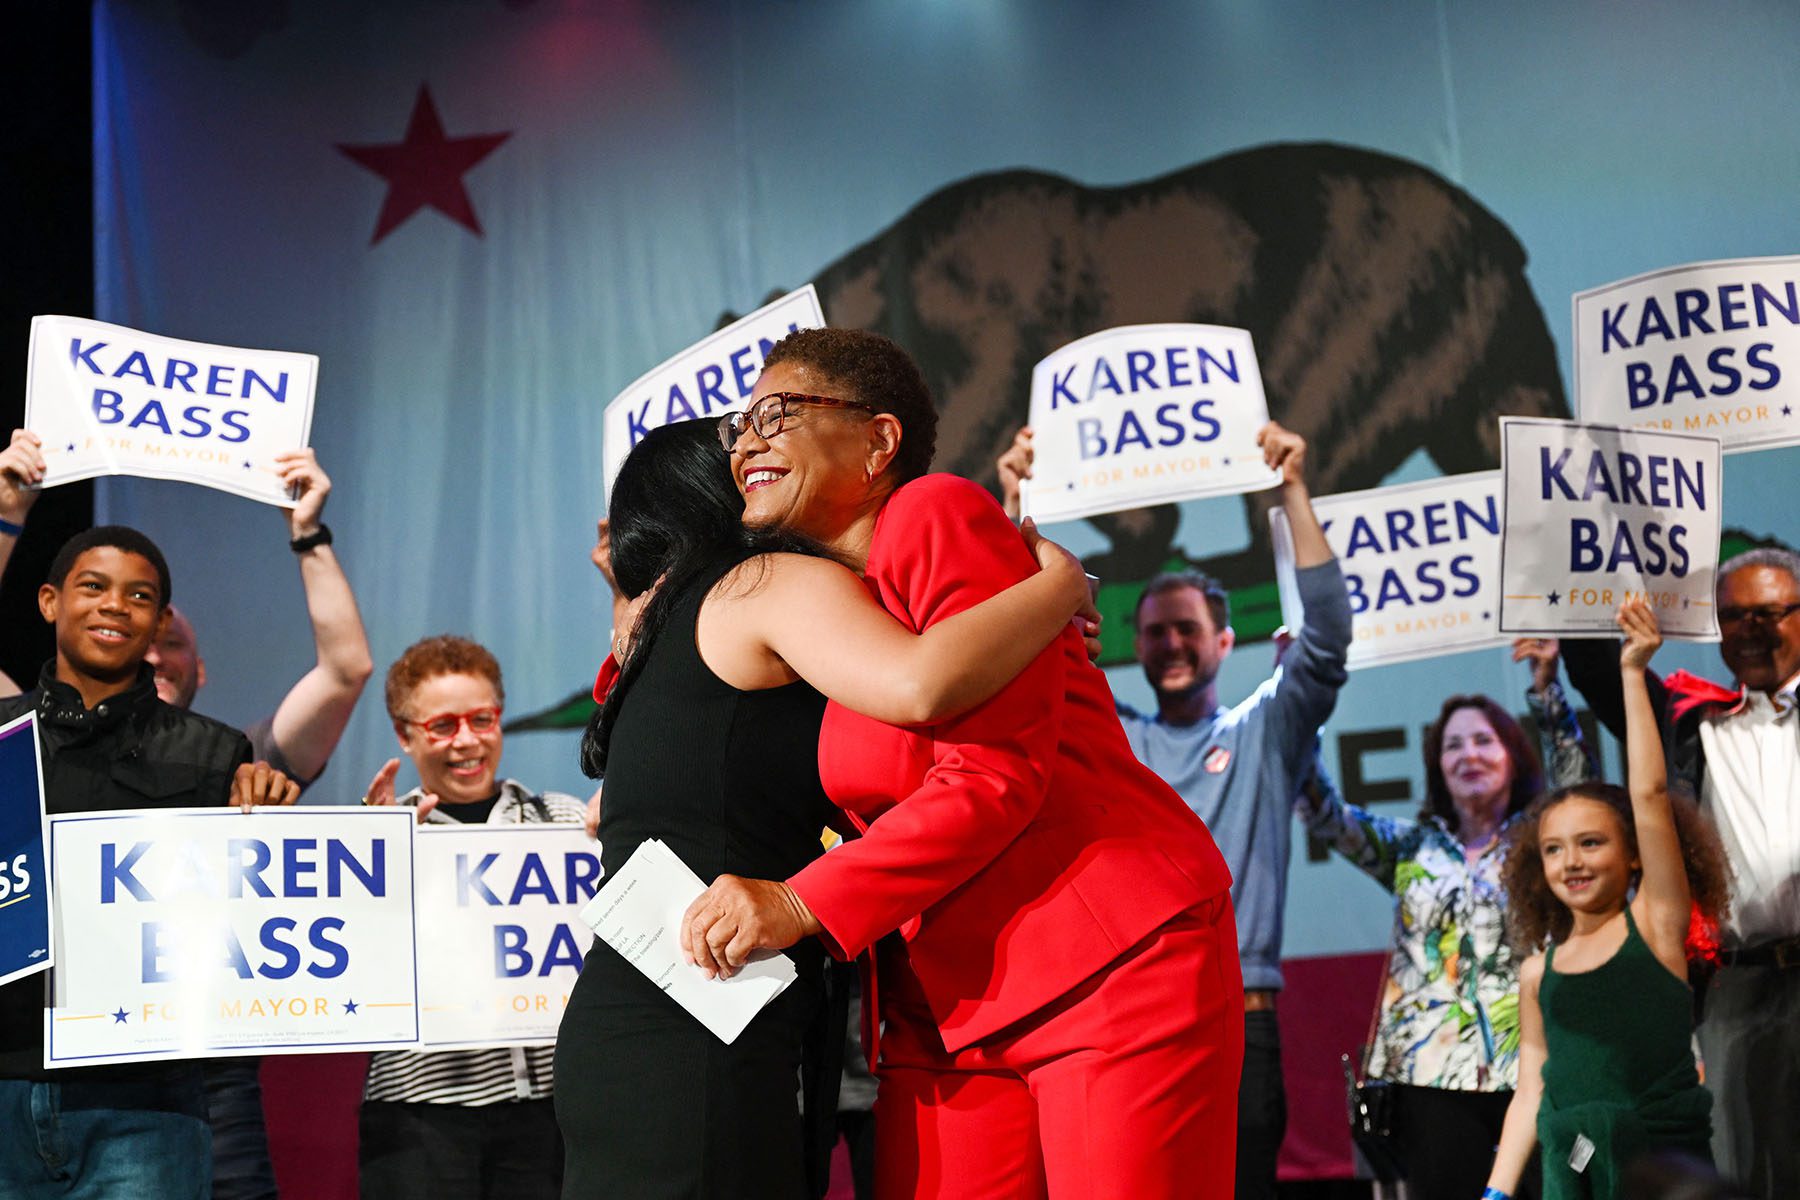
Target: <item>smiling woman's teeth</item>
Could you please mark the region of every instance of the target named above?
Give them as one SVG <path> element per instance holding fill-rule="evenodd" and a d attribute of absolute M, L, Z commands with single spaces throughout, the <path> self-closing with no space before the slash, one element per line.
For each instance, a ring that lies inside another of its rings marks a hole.
<path fill-rule="evenodd" d="M 747 488 L 766 483 L 771 483 L 781 478 L 781 473 L 773 470 L 757 470 L 746 473 L 745 484 Z"/>

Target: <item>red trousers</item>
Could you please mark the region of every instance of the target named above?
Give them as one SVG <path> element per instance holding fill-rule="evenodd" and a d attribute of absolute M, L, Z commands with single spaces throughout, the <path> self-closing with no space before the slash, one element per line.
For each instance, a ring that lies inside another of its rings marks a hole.
<path fill-rule="evenodd" d="M 880 1085 L 876 1106 L 878 1200 L 910 1198 L 1099 1198 L 1227 1200 L 1233 1193 L 1237 1098 L 1243 1053 L 1243 1004 L 1234 919 L 1228 897 L 1223 895 L 1176 917 L 1054 1003 L 954 1055 L 945 1051 L 914 980 L 907 973 L 883 973 Z"/>

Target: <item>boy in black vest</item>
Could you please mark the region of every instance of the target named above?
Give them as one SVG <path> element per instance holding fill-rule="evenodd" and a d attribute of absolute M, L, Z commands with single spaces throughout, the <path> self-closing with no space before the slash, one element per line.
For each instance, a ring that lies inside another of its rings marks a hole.
<path fill-rule="evenodd" d="M 39 594 L 40 613 L 55 626 L 56 651 L 32 691 L 0 701 L 0 723 L 36 710 L 47 808 L 52 813 L 237 804 L 247 810 L 258 803 L 290 801 L 297 789 L 277 772 L 250 763 L 250 745 L 241 732 L 160 701 L 145 655 L 169 619 L 170 579 L 164 556 L 146 536 L 129 528 L 107 525 L 78 534 L 61 549 Z M 42 1064 L 42 1015 L 46 978 L 31 977 L 0 987 L 0 1195 L 25 1198 L 132 1197 L 204 1200 L 210 1191 L 210 1135 L 199 1063 L 178 1061 L 46 1070 Z"/>

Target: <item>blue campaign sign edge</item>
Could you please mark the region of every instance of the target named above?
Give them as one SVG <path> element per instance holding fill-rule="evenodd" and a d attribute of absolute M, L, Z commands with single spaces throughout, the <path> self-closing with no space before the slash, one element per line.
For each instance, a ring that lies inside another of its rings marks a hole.
<path fill-rule="evenodd" d="M 0 985 L 46 971 L 54 964 L 54 945 L 52 934 L 53 895 L 48 862 L 41 745 L 36 734 L 35 712 L 30 712 L 0 726 L 0 742 L 19 736 L 29 737 L 32 745 L 34 786 L 37 800 L 38 824 L 37 856 L 40 869 L 38 879 L 42 887 L 43 937 L 41 946 L 37 948 L 40 960 L 0 974 Z M 28 898 L 30 895 L 0 902 L 0 909 Z M 18 733 L 23 727 L 25 734 Z"/>

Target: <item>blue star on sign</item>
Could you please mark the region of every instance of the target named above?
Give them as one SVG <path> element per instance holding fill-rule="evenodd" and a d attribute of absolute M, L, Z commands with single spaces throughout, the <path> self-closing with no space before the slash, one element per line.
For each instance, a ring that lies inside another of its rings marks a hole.
<path fill-rule="evenodd" d="M 356 1014 L 358 1007 L 354 1000 L 347 1000 L 344 1005 L 345 1014 L 352 1015 Z"/>
<path fill-rule="evenodd" d="M 76 450 L 76 445 L 73 441 L 67 444 L 66 449 L 68 452 L 72 452 Z"/>
<path fill-rule="evenodd" d="M 243 469 L 248 470 L 252 469 L 253 465 L 251 461 L 245 460 L 242 465 Z"/>
<path fill-rule="evenodd" d="M 1559 593 L 1553 591 L 1547 595 L 1548 605 L 1555 606 L 1559 604 L 1560 597 Z"/>
<path fill-rule="evenodd" d="M 109 1015 L 113 1016 L 115 1023 L 126 1023 L 128 1016 L 126 1009 L 122 1008 Z"/>
<path fill-rule="evenodd" d="M 1789 405 L 1783 405 L 1781 410 L 1782 416 L 1792 416 L 1792 407 Z"/>

